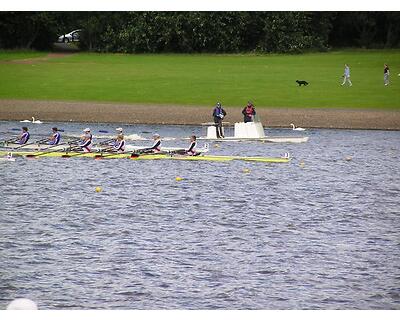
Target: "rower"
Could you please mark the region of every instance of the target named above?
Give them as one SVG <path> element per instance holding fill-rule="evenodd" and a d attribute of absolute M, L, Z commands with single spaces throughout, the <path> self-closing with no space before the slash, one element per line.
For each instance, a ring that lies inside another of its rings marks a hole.
<path fill-rule="evenodd" d="M 150 149 L 152 152 L 157 153 L 161 151 L 161 139 L 159 134 L 154 134 L 153 137 L 154 143 L 152 147 Z"/>
<path fill-rule="evenodd" d="M 152 147 L 142 149 L 138 150 L 141 153 L 157 153 L 161 152 L 161 139 L 159 134 L 154 134 L 153 137 L 154 142 Z"/>
<path fill-rule="evenodd" d="M 120 141 L 119 139 L 121 136 L 124 141 L 124 138 L 123 129 L 121 128 L 116 128 L 117 135 L 115 139 L 114 140 L 114 146 L 118 145 Z"/>
<path fill-rule="evenodd" d="M 91 152 L 92 142 L 93 137 L 89 128 L 87 128 L 83 130 L 84 134 L 81 138 L 82 138 L 82 143 L 78 145 L 80 146 L 79 147 L 83 149 L 84 152 Z"/>
<path fill-rule="evenodd" d="M 60 141 L 61 137 L 61 135 L 58 131 L 58 129 L 57 127 L 53 127 L 52 129 L 53 133 L 50 137 L 49 140 L 49 145 L 58 145 Z"/>
<path fill-rule="evenodd" d="M 120 135 L 118 135 L 116 143 L 113 147 L 113 151 L 119 153 L 123 153 L 125 150 L 125 142 L 124 137 L 121 133 Z"/>
<path fill-rule="evenodd" d="M 30 137 L 30 133 L 28 132 L 28 128 L 26 127 L 22 127 L 22 132 L 18 138 L 19 140 L 16 141 L 17 143 L 23 145 L 21 144 L 26 144 L 28 141 Z"/>
<path fill-rule="evenodd" d="M 197 139 L 195 135 L 191 135 L 193 136 L 190 136 L 190 141 L 191 143 L 188 150 L 187 149 L 186 154 L 192 156 L 196 156 L 200 154 L 200 153 L 196 151 Z"/>

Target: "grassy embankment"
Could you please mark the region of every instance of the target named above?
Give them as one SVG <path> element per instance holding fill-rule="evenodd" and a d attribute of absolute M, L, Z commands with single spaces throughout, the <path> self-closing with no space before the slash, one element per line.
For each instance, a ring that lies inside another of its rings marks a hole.
<path fill-rule="evenodd" d="M 299 55 L 145 55 L 97 54 L 83 53 L 52 59 L 18 63 L 12 60 L 43 57 L 48 53 L 0 51 L 0 99 L 21 99 L 110 102 L 213 106 L 217 100 L 228 106 L 242 106 L 251 99 L 257 107 L 304 107 L 400 109 L 400 50 L 350 50 L 325 53 L 316 53 Z M 350 65 L 353 84 L 352 88 L 340 86 L 344 62 Z M 383 84 L 383 63 L 388 63 L 391 71 L 391 85 L 386 88 Z M 307 87 L 298 87 L 294 80 L 306 80 L 311 84 Z"/>

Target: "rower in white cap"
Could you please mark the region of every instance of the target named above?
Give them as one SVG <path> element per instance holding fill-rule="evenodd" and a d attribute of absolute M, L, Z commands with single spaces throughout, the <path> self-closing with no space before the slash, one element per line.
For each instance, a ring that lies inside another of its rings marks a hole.
<path fill-rule="evenodd" d="M 154 142 L 152 146 L 148 148 L 145 148 L 138 150 L 140 153 L 159 153 L 161 150 L 161 139 L 159 134 L 155 133 L 153 136 L 153 138 Z"/>
<path fill-rule="evenodd" d="M 123 129 L 124 128 L 116 128 L 117 135 L 115 139 L 114 139 L 116 143 L 122 136 L 122 140 L 124 138 Z"/>
<path fill-rule="evenodd" d="M 115 129 L 117 133 L 117 136 L 113 139 L 113 143 L 111 145 L 113 149 L 113 151 L 120 152 L 124 152 L 125 150 L 125 141 L 123 132 L 123 128 L 120 127 Z"/>
<path fill-rule="evenodd" d="M 93 137 L 91 133 L 90 128 L 87 128 L 83 130 L 84 134 L 81 138 L 82 138 L 82 143 L 79 144 L 79 148 L 80 146 L 84 152 L 91 152 L 92 142 Z"/>
<path fill-rule="evenodd" d="M 156 153 L 160 152 L 161 150 L 161 138 L 159 134 L 155 133 L 153 136 L 154 143 L 152 147 L 150 148 L 151 152 Z"/>
<path fill-rule="evenodd" d="M 119 134 L 116 139 L 116 141 L 113 147 L 112 147 L 114 152 L 122 153 L 125 152 L 125 142 L 123 134 Z"/>

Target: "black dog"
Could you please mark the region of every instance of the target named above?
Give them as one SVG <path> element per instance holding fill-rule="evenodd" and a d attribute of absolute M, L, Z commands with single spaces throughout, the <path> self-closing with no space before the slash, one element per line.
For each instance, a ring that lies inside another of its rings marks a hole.
<path fill-rule="evenodd" d="M 300 80 L 296 80 L 296 82 L 297 82 L 299 86 L 304 85 L 305 86 L 309 84 L 307 81 Z"/>

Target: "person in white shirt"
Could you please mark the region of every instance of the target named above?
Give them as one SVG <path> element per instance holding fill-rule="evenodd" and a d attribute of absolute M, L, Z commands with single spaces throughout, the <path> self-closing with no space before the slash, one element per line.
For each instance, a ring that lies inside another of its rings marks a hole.
<path fill-rule="evenodd" d="M 348 65 L 346 63 L 345 66 L 343 77 L 343 83 L 341 85 L 343 86 L 346 82 L 350 85 L 348 86 L 352 86 L 352 83 L 350 79 L 350 69 Z"/>

